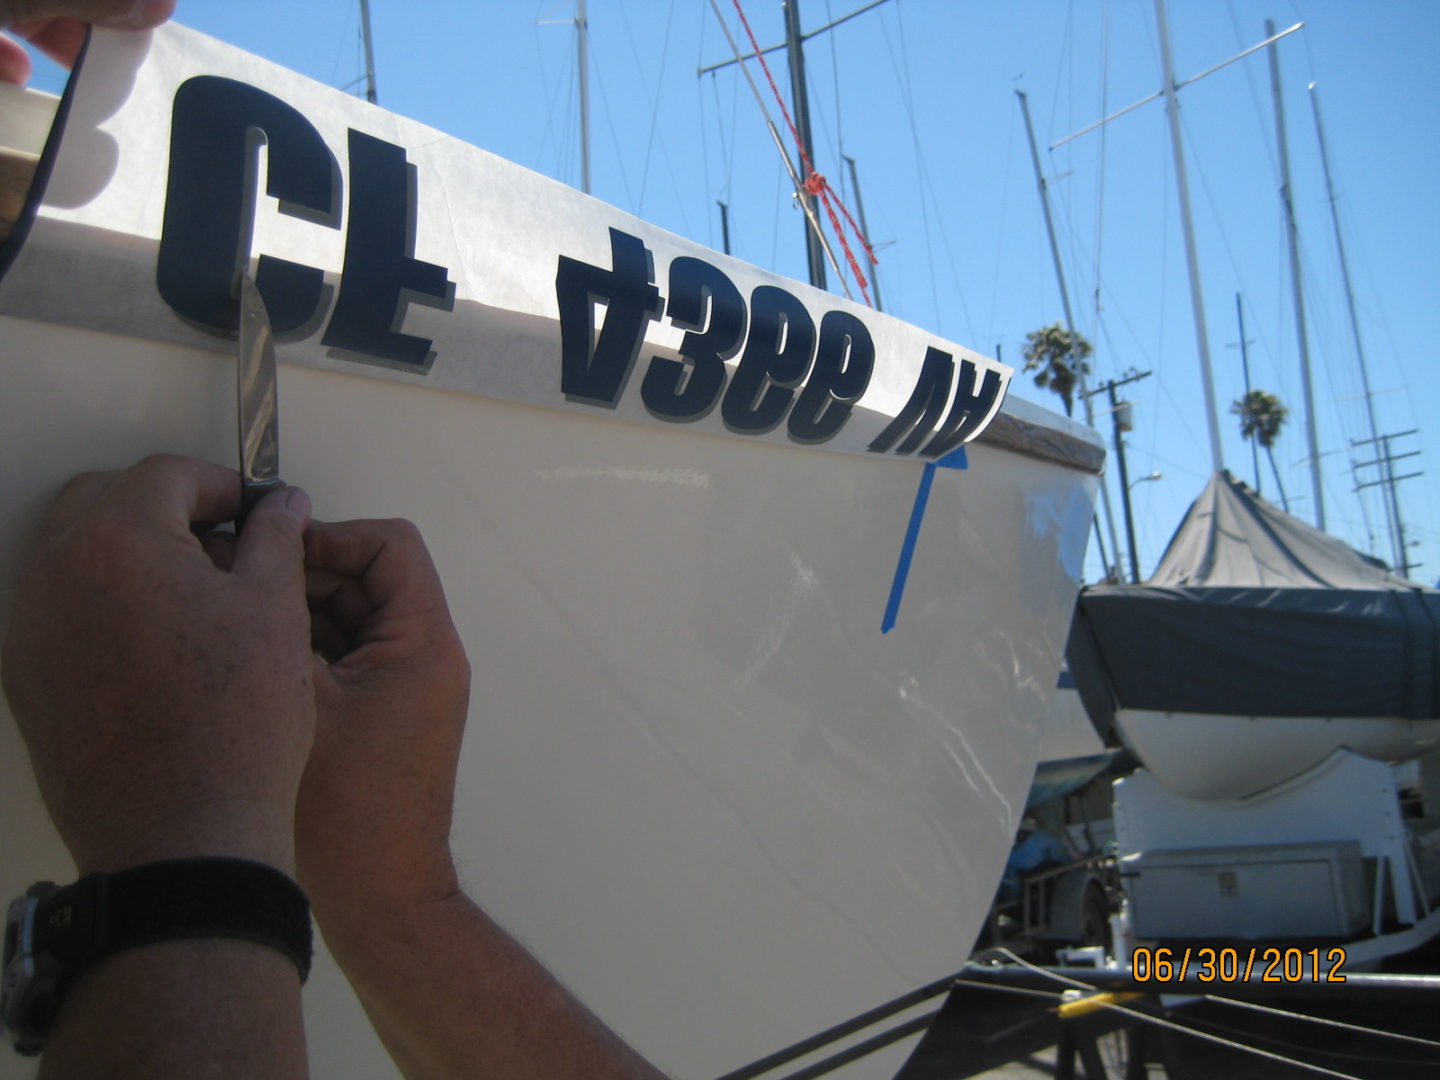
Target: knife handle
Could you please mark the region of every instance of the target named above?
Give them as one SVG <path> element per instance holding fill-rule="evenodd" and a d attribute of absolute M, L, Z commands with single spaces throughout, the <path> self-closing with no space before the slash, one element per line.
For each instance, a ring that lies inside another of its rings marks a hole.
<path fill-rule="evenodd" d="M 240 511 L 235 520 L 235 533 L 239 535 L 250 512 L 259 501 L 272 492 L 282 489 L 287 485 L 282 479 L 277 478 L 270 480 L 255 482 L 242 482 L 242 503 Z"/>

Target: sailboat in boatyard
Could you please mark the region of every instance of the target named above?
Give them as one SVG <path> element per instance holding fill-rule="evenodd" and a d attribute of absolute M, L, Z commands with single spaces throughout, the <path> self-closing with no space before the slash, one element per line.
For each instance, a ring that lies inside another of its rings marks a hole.
<path fill-rule="evenodd" d="M 1440 745 L 1440 596 L 1267 502 L 1218 466 L 1218 429 L 1212 401 L 1207 401 L 1218 468 L 1179 526 L 1154 573 L 1143 582 L 1088 585 L 1081 592 L 1068 653 L 1068 668 L 1096 728 L 1111 746 L 1123 746 L 1141 767 L 1113 782 L 1113 819 L 1106 834 L 1125 886 L 1121 935 L 1152 944 L 1325 942 L 1357 969 L 1415 948 L 1440 935 L 1440 828 L 1435 819 L 1437 792 L 1427 791 L 1414 762 Z M 1303 358 L 1305 326 L 1277 66 L 1271 53 L 1284 198 Z M 1187 247 L 1193 252 L 1178 128 L 1172 126 Z M 1312 407 L 1308 408 L 1316 510 L 1323 524 Z M 1198 284 L 1192 277 L 1202 357 L 1207 362 Z M 1061 763 L 1042 764 L 1041 776 L 1064 773 Z M 1167 85 L 1172 83 L 1160 9 Z M 1279 39 L 1267 25 L 1267 46 Z"/>
<path fill-rule="evenodd" d="M 172 23 L 146 35 L 96 32 L 61 101 L 5 87 L 0 122 L 10 165 L 35 176 L 3 251 L 0 332 L 4 334 L 0 570 L 13 576 L 47 500 L 68 475 L 166 450 L 229 461 L 234 446 L 233 287 L 239 269 L 253 273 L 276 331 L 285 469 L 332 519 L 404 513 L 427 535 L 473 664 L 477 689 L 458 795 L 455 847 L 481 901 L 640 1051 L 676 1075 L 717 1075 L 961 967 L 986 911 L 1034 768 L 1036 733 L 1055 685 L 1103 452 L 1089 430 L 1007 394 L 1010 369 L 927 331 L 701 247 L 513 164 Z M 386 1078 L 395 1072 L 336 968 L 320 957 L 306 994 L 315 1075 Z M 64 852 L 45 820 L 12 723 L 0 724 L 0 814 L 13 841 L 0 872 L 12 893 L 37 876 L 67 877 Z"/>

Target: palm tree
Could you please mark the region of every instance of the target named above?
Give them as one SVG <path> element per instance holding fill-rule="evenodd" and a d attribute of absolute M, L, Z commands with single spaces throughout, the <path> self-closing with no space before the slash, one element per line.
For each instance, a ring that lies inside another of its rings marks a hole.
<path fill-rule="evenodd" d="M 1073 335 L 1057 322 L 1028 334 L 1023 354 L 1025 361 L 1024 371 L 1035 371 L 1035 384 L 1042 388 L 1049 388 L 1062 397 L 1068 417 L 1073 414 L 1073 394 L 1079 378 L 1091 370 L 1085 361 L 1093 352 L 1091 344 L 1079 333 Z"/>
<path fill-rule="evenodd" d="M 1241 434 L 1243 438 L 1255 440 L 1266 451 L 1281 497 L 1282 505 L 1288 512 L 1288 503 L 1273 456 L 1273 445 L 1288 416 L 1289 410 L 1276 395 L 1258 389 L 1248 391 L 1243 397 L 1232 403 L 1231 412 L 1240 417 Z M 1260 480 L 1257 472 L 1257 494 L 1260 494 Z"/>

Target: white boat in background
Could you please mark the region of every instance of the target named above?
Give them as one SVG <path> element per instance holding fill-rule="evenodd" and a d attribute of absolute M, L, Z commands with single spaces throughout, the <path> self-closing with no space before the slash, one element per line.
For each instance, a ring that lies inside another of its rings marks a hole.
<path fill-rule="evenodd" d="M 1117 737 L 1143 766 L 1113 782 L 1113 845 L 1126 895 L 1124 937 L 1165 944 L 1322 942 L 1354 970 L 1364 970 L 1435 939 L 1440 930 L 1440 809 L 1421 778 L 1417 760 L 1440 745 L 1440 592 L 1420 586 L 1268 503 L 1227 473 L 1219 472 L 1192 505 L 1152 576 L 1144 584 L 1087 586 L 1080 594 L 1068 661 L 1096 728 Z"/>
<path fill-rule="evenodd" d="M 1088 585 L 1081 593 L 1070 663 L 1091 715 L 1102 730 L 1112 728 L 1160 783 L 1186 799 L 1239 800 L 1294 779 L 1343 749 L 1383 762 L 1403 763 L 1440 746 L 1440 593 L 1390 572 L 1384 565 L 1263 500 L 1227 472 L 1215 473 L 1182 521 L 1153 575 L 1140 585 Z"/>
<path fill-rule="evenodd" d="M 985 916 L 1024 805 L 1076 595 L 1102 451 L 1090 431 L 1004 394 L 1010 370 L 919 329 L 692 244 L 527 170 L 172 24 L 150 35 L 96 34 L 51 129 L 54 99 L 3 88 L 3 142 L 40 162 L 29 213 L 8 241 L 0 293 L 0 580 L 13 581 L 47 503 L 68 476 L 165 451 L 233 461 L 235 430 L 229 284 L 242 261 L 253 266 L 277 330 L 284 476 L 308 489 L 322 518 L 406 515 L 424 531 L 475 669 L 472 714 L 461 771 L 455 842 L 469 889 L 605 1019 L 662 1068 L 683 1077 L 716 1076 L 962 966 Z M 0 888 L 73 873 L 41 805 L 9 717 L 0 726 Z M 339 1079 L 396 1076 L 337 968 L 322 955 L 306 993 L 314 1076 Z M 860 1063 L 846 1075 L 885 1075 L 885 1065 Z M 25 1068 L 7 1054 L 0 1077 Z"/>

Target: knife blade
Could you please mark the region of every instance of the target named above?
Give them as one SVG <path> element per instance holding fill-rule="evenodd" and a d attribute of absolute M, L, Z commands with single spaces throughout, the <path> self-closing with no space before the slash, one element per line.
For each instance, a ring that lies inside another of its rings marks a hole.
<path fill-rule="evenodd" d="M 242 486 L 242 508 L 236 523 L 237 534 L 253 506 L 267 494 L 285 486 L 279 474 L 278 421 L 276 367 L 270 322 L 262 297 L 248 272 L 242 271 L 240 281 L 240 311 L 238 337 L 237 394 L 239 425 L 239 457 Z"/>

